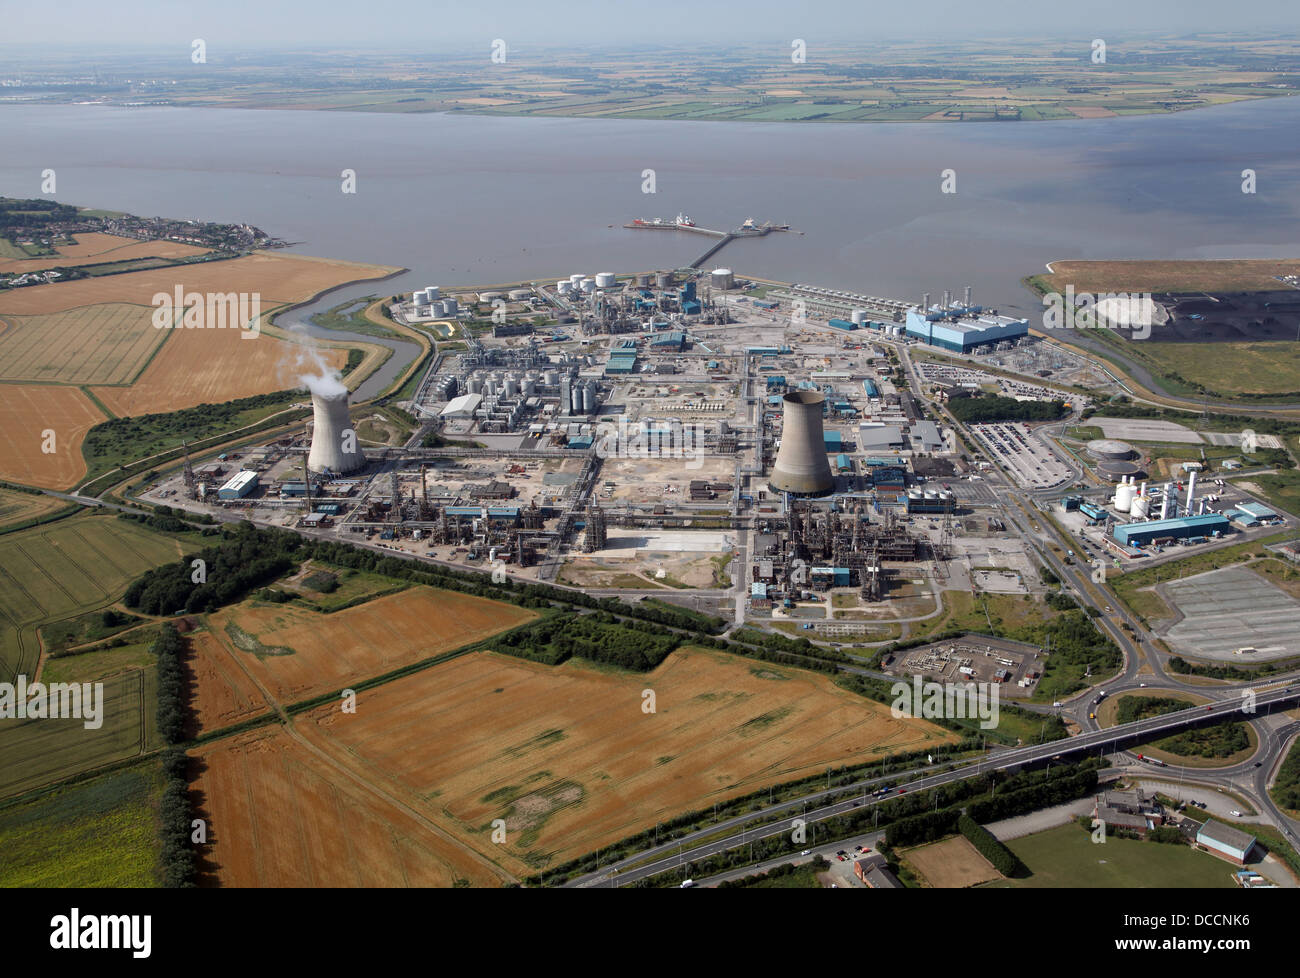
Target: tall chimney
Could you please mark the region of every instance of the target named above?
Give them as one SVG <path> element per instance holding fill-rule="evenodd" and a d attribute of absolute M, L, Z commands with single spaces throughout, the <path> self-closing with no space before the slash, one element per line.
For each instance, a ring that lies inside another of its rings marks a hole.
<path fill-rule="evenodd" d="M 1195 499 L 1194 493 L 1196 482 L 1196 471 L 1193 469 L 1190 473 L 1188 484 L 1186 504 L 1184 512 L 1185 515 L 1193 515 L 1194 511 Z"/>
<path fill-rule="evenodd" d="M 966 285 L 964 291 L 964 307 L 968 309 L 971 307 L 972 291 L 972 286 Z"/>

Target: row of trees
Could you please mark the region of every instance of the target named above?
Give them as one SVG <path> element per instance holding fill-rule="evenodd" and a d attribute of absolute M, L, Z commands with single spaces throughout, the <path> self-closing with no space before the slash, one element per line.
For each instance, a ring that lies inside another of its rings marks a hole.
<path fill-rule="evenodd" d="M 1021 789 L 1001 792 L 973 803 L 967 808 L 967 814 L 978 822 L 987 823 L 1028 813 L 1083 797 L 1095 791 L 1098 781 L 1098 773 L 1095 765 L 1087 765 L 1072 769 L 1066 768 L 1061 775 Z"/>
<path fill-rule="evenodd" d="M 157 728 L 167 747 L 162 756 L 163 788 L 160 805 L 161 827 L 160 833 L 163 882 L 168 887 L 194 886 L 196 866 L 195 853 L 190 840 L 192 812 L 189 793 L 188 760 L 184 750 L 178 745 L 184 740 L 187 713 L 184 664 L 185 642 L 173 625 L 164 624 L 152 648 L 157 660 Z"/>
<path fill-rule="evenodd" d="M 968 815 L 962 814 L 957 821 L 956 828 L 994 868 L 1005 877 L 1022 877 L 1028 875 L 1028 869 L 1012 851 L 985 828 Z"/>
<path fill-rule="evenodd" d="M 972 424 L 1007 421 L 1047 421 L 1059 419 L 1065 413 L 1063 400 L 1041 401 L 1021 401 L 1011 398 L 994 395 L 965 397 L 952 396 L 947 405 L 949 412 L 959 421 Z"/>
<path fill-rule="evenodd" d="M 574 656 L 639 672 L 646 672 L 658 666 L 682 642 L 678 635 L 643 623 L 623 621 L 608 613 L 595 612 L 584 615 L 553 615 L 527 628 L 516 630 L 494 639 L 492 645 L 497 651 L 552 665 L 559 664 Z"/>

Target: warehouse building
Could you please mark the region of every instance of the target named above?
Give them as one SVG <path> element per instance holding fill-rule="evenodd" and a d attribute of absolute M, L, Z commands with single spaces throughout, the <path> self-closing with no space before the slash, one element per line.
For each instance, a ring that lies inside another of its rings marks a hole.
<path fill-rule="evenodd" d="M 936 305 L 926 316 L 916 307 L 908 310 L 906 317 L 905 334 L 929 345 L 956 352 L 967 353 L 978 347 L 1007 340 L 1015 340 L 1028 335 L 1028 320 L 984 313 L 977 311 L 966 313 L 956 307 L 943 314 Z"/>
<path fill-rule="evenodd" d="M 897 425 L 864 424 L 859 427 L 858 448 L 864 452 L 877 452 L 890 449 L 903 449 L 906 445 L 906 440 L 902 434 L 901 427 Z"/>
<path fill-rule="evenodd" d="M 1128 547 L 1142 546 L 1158 540 L 1182 540 L 1199 537 L 1219 536 L 1229 532 L 1231 528 L 1229 520 L 1219 513 L 1117 525 L 1113 531 L 1113 537 L 1116 542 Z"/>
<path fill-rule="evenodd" d="M 225 500 L 230 500 L 244 498 L 258 486 L 259 478 L 257 471 L 243 470 L 238 473 L 218 489 L 218 498 Z"/>
<path fill-rule="evenodd" d="M 1245 832 L 1210 819 L 1201 826 L 1196 835 L 1196 844 L 1212 853 L 1239 865 L 1245 865 L 1257 838 Z"/>

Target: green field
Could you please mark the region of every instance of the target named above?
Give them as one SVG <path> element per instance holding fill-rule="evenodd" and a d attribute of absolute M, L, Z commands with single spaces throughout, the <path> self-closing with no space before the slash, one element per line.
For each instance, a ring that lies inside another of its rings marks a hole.
<path fill-rule="evenodd" d="M 152 728 L 156 702 L 155 671 L 150 668 L 131 670 L 103 678 L 102 725 L 97 729 L 86 729 L 81 719 L 7 719 L 0 721 L 0 798 L 13 796 L 62 780 L 70 776 L 162 746 Z"/>
<path fill-rule="evenodd" d="M 152 761 L 59 790 L 0 811 L 0 887 L 157 887 L 157 811 L 161 790 L 161 776 L 157 763 Z"/>
<path fill-rule="evenodd" d="M 21 672 L 33 679 L 39 652 L 37 629 L 41 626 L 106 607 L 118 599 L 129 582 L 145 570 L 174 560 L 197 547 L 143 529 L 139 525 L 104 515 L 73 516 L 56 523 L 9 533 L 0 538 L 0 679 L 10 681 Z"/>
<path fill-rule="evenodd" d="M 1090 833 L 1073 823 L 1055 829 L 1010 841 L 1006 844 L 1032 872 L 1028 878 L 1003 880 L 985 885 L 991 887 L 1083 889 L 1090 888 L 1231 888 L 1236 885 L 1231 878 L 1233 867 L 1209 854 L 1192 850 L 1189 846 L 1140 841 L 1111 837 L 1103 844 L 1093 844 Z"/>

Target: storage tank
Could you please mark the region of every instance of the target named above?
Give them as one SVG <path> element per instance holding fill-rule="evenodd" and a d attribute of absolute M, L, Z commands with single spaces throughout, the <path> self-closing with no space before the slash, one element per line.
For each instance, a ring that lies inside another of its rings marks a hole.
<path fill-rule="evenodd" d="M 543 381 L 546 386 L 555 386 L 558 382 L 558 371 L 551 369 L 546 369 L 543 374 Z"/>
<path fill-rule="evenodd" d="M 518 380 L 512 376 L 504 380 L 503 391 L 504 396 L 508 398 L 515 397 L 519 391 L 519 385 Z"/>
<path fill-rule="evenodd" d="M 531 289 L 516 289 L 509 291 L 508 298 L 512 301 L 524 301 L 530 298 L 533 294 Z"/>
<path fill-rule="evenodd" d="M 1130 513 L 1135 496 L 1135 489 L 1133 485 L 1126 483 L 1117 486 L 1114 501 L 1114 508 L 1121 513 Z"/>
<path fill-rule="evenodd" d="M 638 288 L 648 288 L 652 285 L 653 277 L 649 274 L 643 273 L 636 276 L 636 284 Z"/>
<path fill-rule="evenodd" d="M 432 303 L 441 299 L 439 286 L 430 286 L 425 288 L 426 303 Z"/>
<path fill-rule="evenodd" d="M 443 310 L 443 314 L 447 316 L 456 316 L 459 310 L 458 301 L 453 298 L 447 298 L 442 301 Z"/>
<path fill-rule="evenodd" d="M 867 323 L 865 310 L 859 309 L 854 309 L 851 314 L 851 322 L 861 328 Z"/>
<path fill-rule="evenodd" d="M 656 275 L 656 286 L 661 289 L 671 288 L 674 283 L 674 276 L 672 272 L 658 272 Z"/>
<path fill-rule="evenodd" d="M 579 286 L 583 292 L 593 292 L 595 283 L 593 278 L 589 277 L 585 277 L 580 280 Z"/>
<path fill-rule="evenodd" d="M 727 290 L 733 288 L 734 284 L 734 277 L 731 269 L 721 267 L 712 270 L 710 279 L 712 287 L 721 290 Z"/>
<path fill-rule="evenodd" d="M 1144 495 L 1134 498 L 1130 511 L 1131 515 L 1136 519 L 1143 519 L 1147 518 L 1150 508 L 1150 498 Z"/>
<path fill-rule="evenodd" d="M 480 377 L 475 376 L 470 378 L 467 385 L 468 394 L 482 394 L 483 382 Z"/>
<path fill-rule="evenodd" d="M 616 278 L 615 273 L 609 272 L 596 273 L 595 279 L 595 283 L 598 288 L 613 288 L 616 284 Z"/>
<path fill-rule="evenodd" d="M 584 276 L 580 273 L 576 273 L 569 276 L 569 281 L 572 288 L 579 288 Z"/>

